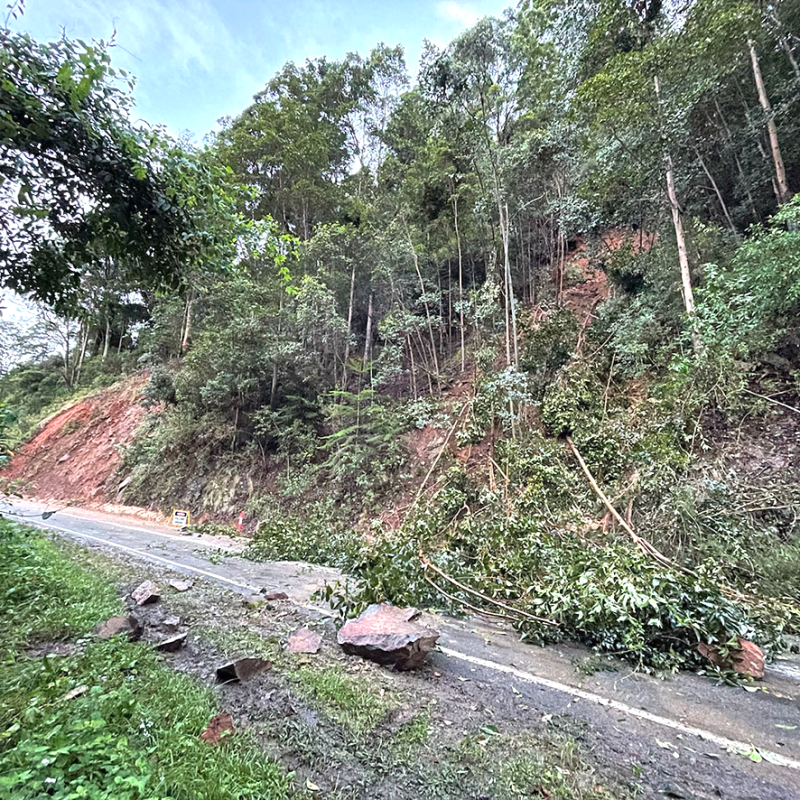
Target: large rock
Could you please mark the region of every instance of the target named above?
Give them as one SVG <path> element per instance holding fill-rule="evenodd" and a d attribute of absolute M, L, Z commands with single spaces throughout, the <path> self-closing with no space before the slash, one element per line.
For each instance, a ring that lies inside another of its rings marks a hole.
<path fill-rule="evenodd" d="M 738 649 L 732 649 L 727 657 L 723 657 L 717 646 L 700 643 L 698 647 L 699 652 L 713 664 L 724 669 L 732 669 L 740 674 L 745 675 L 760 681 L 764 677 L 765 658 L 762 649 L 752 642 L 738 637 Z"/>
<path fill-rule="evenodd" d="M 160 641 L 154 646 L 157 651 L 164 652 L 176 652 L 184 646 L 186 642 L 188 634 L 184 632 Z"/>
<path fill-rule="evenodd" d="M 159 588 L 153 581 L 147 580 L 141 584 L 131 593 L 131 597 L 138 606 L 154 603 L 160 599 L 160 592 Z"/>
<path fill-rule="evenodd" d="M 93 629 L 93 633 L 102 639 L 110 639 L 118 635 L 126 635 L 132 641 L 138 640 L 141 637 L 143 630 L 142 624 L 138 618 L 132 615 L 114 617 L 97 624 Z"/>
<path fill-rule="evenodd" d="M 415 608 L 405 609 L 386 604 L 374 604 L 356 619 L 348 621 L 339 631 L 337 637 L 338 642 L 346 652 L 362 656 L 385 665 L 390 665 L 399 670 L 408 670 L 420 666 L 429 651 L 434 647 L 439 636 L 438 632 L 410 620 L 419 613 Z"/>

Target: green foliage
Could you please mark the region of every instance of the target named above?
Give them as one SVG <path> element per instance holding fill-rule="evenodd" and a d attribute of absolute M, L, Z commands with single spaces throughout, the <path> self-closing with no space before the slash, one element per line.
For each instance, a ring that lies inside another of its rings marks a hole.
<path fill-rule="evenodd" d="M 545 320 L 525 336 L 523 349 L 520 362 L 520 368 L 529 373 L 534 396 L 540 399 L 547 385 L 552 381 L 556 374 L 569 360 L 576 347 L 578 336 L 578 324 L 574 315 L 566 309 L 561 309 L 545 319 Z"/>
<path fill-rule="evenodd" d="M 248 547 L 247 556 L 256 560 L 301 560 L 341 568 L 348 568 L 359 559 L 361 548 L 360 535 L 351 529 L 341 506 L 332 499 L 304 503 L 302 512 L 285 508 L 273 502 L 266 508 L 263 503 L 250 504 L 251 511 L 259 520 L 256 531 Z"/>
<path fill-rule="evenodd" d="M 119 601 L 105 576 L 79 568 L 38 532 L 0 520 L 0 551 L 4 565 L 0 586 L 4 601 L 0 617 L 0 642 L 3 652 L 0 727 L 0 793 L 22 799 L 43 797 L 130 800 L 207 797 L 230 798 L 281 798 L 288 795 L 288 779 L 277 766 L 266 760 L 246 733 L 223 747 L 209 748 L 198 736 L 217 710 L 213 694 L 190 679 L 167 668 L 148 646 L 120 640 L 92 641 L 86 636 L 93 624 L 120 611 Z M 79 640 L 64 647 L 68 655 L 37 656 L 22 652 L 39 641 Z"/>
<path fill-rule="evenodd" d="M 360 610 L 366 603 L 387 600 L 400 604 L 435 604 L 456 610 L 460 609 L 428 584 L 419 556 L 419 548 L 445 572 L 474 589 L 557 623 L 556 630 L 525 621 L 520 625 L 526 635 L 538 641 L 571 636 L 602 652 L 614 653 L 644 669 L 696 669 L 703 665 L 696 648 L 698 642 L 727 643 L 737 634 L 766 643 L 776 640 L 782 620 L 755 631 L 753 622 L 746 609 L 725 598 L 711 576 L 694 578 L 664 568 L 625 542 L 584 540 L 571 529 L 552 530 L 544 521 L 523 513 L 507 516 L 498 504 L 490 503 L 448 525 L 437 507 L 416 515 L 400 532 L 378 537 L 358 569 L 359 589 L 348 600 L 351 612 Z M 473 604 L 481 601 L 440 580 L 432 571 L 426 575 L 449 593 Z"/>
<path fill-rule="evenodd" d="M 784 206 L 771 220 L 769 226 L 757 228 L 749 239 L 741 244 L 727 265 L 705 265 L 706 285 L 698 295 L 698 312 L 704 338 L 710 347 L 726 352 L 739 359 L 759 358 L 784 344 L 800 342 L 800 199 L 796 198 Z"/>
<path fill-rule="evenodd" d="M 226 184 L 217 168 L 168 139 L 160 129 L 134 125 L 131 119 L 133 81 L 126 73 L 112 69 L 108 42 L 87 43 L 63 37 L 46 45 L 4 28 L 0 29 L 0 70 L 4 77 L 0 91 L 0 172 L 3 178 L 0 207 L 15 223 L 0 234 L 0 284 L 64 307 L 76 307 L 87 266 L 107 257 L 124 263 L 126 276 L 141 288 L 176 286 L 188 263 L 213 260 L 213 250 L 226 248 L 225 236 L 211 222 L 227 207 Z"/>
<path fill-rule="evenodd" d="M 372 389 L 364 389 L 358 392 L 336 391 L 331 394 L 332 403 L 326 407 L 327 422 L 332 431 L 326 438 L 324 449 L 327 455 L 322 467 L 332 484 L 345 494 L 358 491 L 367 504 L 387 489 L 404 460 L 405 456 L 400 437 L 408 425 L 390 404 L 380 399 Z"/>
<path fill-rule="evenodd" d="M 16 421 L 16 417 L 9 409 L 0 404 L 0 467 L 8 461 L 8 455 L 10 447 L 9 430 L 12 424 Z"/>

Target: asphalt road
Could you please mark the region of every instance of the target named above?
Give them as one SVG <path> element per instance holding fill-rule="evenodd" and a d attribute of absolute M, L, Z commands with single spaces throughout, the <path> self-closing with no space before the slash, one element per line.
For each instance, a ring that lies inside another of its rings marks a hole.
<path fill-rule="evenodd" d="M 648 760 L 673 777 L 664 793 L 683 797 L 772 798 L 800 798 L 800 673 L 796 661 L 786 660 L 769 669 L 764 680 L 747 691 L 737 687 L 717 686 L 702 676 L 682 674 L 664 679 L 635 672 L 626 663 L 588 676 L 577 671 L 574 663 L 588 652 L 575 645 L 538 647 L 522 643 L 508 627 L 479 620 L 428 615 L 428 622 L 441 632 L 439 652 L 434 654 L 434 668 L 483 685 L 486 691 L 513 691 L 529 700 L 532 714 L 568 714 L 586 722 L 598 744 L 633 761 Z M 216 582 L 245 596 L 263 589 L 282 592 L 311 615 L 328 614 L 326 607 L 311 598 L 316 589 L 342 577 L 336 570 L 297 562 L 253 562 L 241 557 L 237 544 L 221 544 L 212 537 L 184 536 L 164 526 L 73 507 L 59 510 L 44 521 L 41 514 L 55 509 L 40 502 L 0 500 L 0 514 L 108 552 L 156 563 L 173 571 Z M 747 755 L 755 750 L 764 757 L 758 764 Z"/>

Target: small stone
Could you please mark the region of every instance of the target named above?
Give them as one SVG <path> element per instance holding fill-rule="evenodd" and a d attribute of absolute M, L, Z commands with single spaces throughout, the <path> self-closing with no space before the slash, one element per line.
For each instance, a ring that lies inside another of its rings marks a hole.
<path fill-rule="evenodd" d="M 131 594 L 132 600 L 139 606 L 155 603 L 160 599 L 160 592 L 159 588 L 154 582 L 147 580 L 138 586 Z"/>
<path fill-rule="evenodd" d="M 137 641 L 141 636 L 144 628 L 138 618 L 132 615 L 113 617 L 103 622 L 97 624 L 93 629 L 93 633 L 102 639 L 107 640 L 119 635 L 126 635 L 130 641 Z"/>
<path fill-rule="evenodd" d="M 181 649 L 185 645 L 188 634 L 184 632 L 184 633 L 165 639 L 155 645 L 155 650 L 162 652 L 175 652 Z"/>
<path fill-rule="evenodd" d="M 178 592 L 185 592 L 192 588 L 194 582 L 186 580 L 180 580 L 174 579 L 169 581 L 169 585 Z"/>
<path fill-rule="evenodd" d="M 90 688 L 86 685 L 79 685 L 70 691 L 65 695 L 63 699 L 68 701 L 76 698 L 86 693 Z"/>
<path fill-rule="evenodd" d="M 288 595 L 284 592 L 272 592 L 268 593 L 264 590 L 262 590 L 263 599 L 267 601 L 271 601 L 288 600 Z"/>
<path fill-rule="evenodd" d="M 347 653 L 359 655 L 385 665 L 390 665 L 399 670 L 413 669 L 421 665 L 429 651 L 435 646 L 440 633 L 410 621 L 419 612 L 413 608 L 399 608 L 385 603 L 372 605 L 356 619 L 348 621 L 338 632 L 337 641 Z"/>
<path fill-rule="evenodd" d="M 303 627 L 291 634 L 288 640 L 288 651 L 292 653 L 305 654 L 315 654 L 319 651 L 322 641 L 322 637 L 319 633 Z"/>
<path fill-rule="evenodd" d="M 181 617 L 173 615 L 165 617 L 160 626 L 164 630 L 168 632 L 177 632 L 181 624 Z"/>
<path fill-rule="evenodd" d="M 727 658 L 723 658 L 717 646 L 703 643 L 698 644 L 698 651 L 713 664 L 724 669 L 732 669 L 742 675 L 748 676 L 756 680 L 761 680 L 764 676 L 765 658 L 762 649 L 752 642 L 738 637 L 738 649 L 732 649 Z"/>
<path fill-rule="evenodd" d="M 246 657 L 234 661 L 219 667 L 216 671 L 216 676 L 217 682 L 228 682 L 237 681 L 246 682 L 271 669 L 273 664 L 270 661 L 256 657 Z"/>
<path fill-rule="evenodd" d="M 201 740 L 211 745 L 216 745 L 223 739 L 233 735 L 234 731 L 233 721 L 231 715 L 225 711 L 213 717 L 206 728 L 201 734 Z"/>

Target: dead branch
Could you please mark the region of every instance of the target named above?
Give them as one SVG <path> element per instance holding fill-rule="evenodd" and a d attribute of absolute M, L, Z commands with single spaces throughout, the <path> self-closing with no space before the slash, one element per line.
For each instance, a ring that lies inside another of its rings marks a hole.
<path fill-rule="evenodd" d="M 420 485 L 416 496 L 413 505 L 417 503 L 421 497 L 428 480 L 434 471 L 447 447 L 452 436 L 461 422 L 465 410 L 469 405 L 469 400 L 464 403 L 448 433 L 434 461 Z"/>
<path fill-rule="evenodd" d="M 510 622 L 517 622 L 521 621 L 519 617 L 513 618 L 497 612 L 487 611 L 451 594 L 440 587 L 433 581 L 429 578 L 427 574 L 423 573 L 423 579 L 439 593 L 451 601 L 471 610 L 476 613 Z"/>
<path fill-rule="evenodd" d="M 794 412 L 795 413 L 800 414 L 800 409 L 791 406 L 768 396 L 757 393 L 743 387 L 742 391 L 753 396 L 766 401 L 783 408 Z"/>

